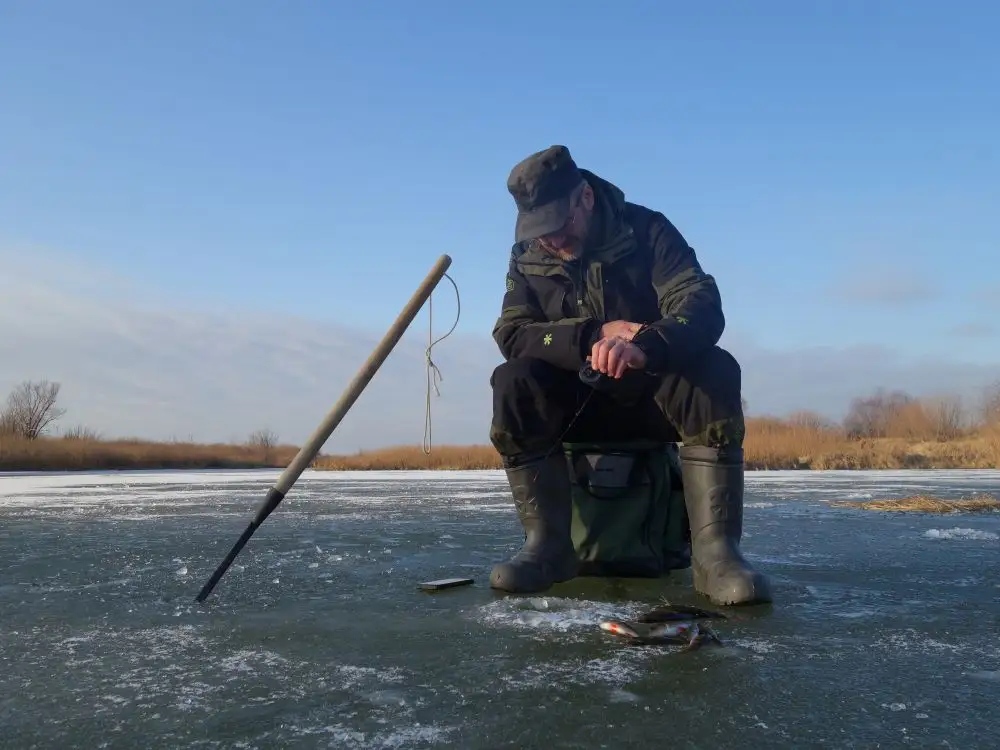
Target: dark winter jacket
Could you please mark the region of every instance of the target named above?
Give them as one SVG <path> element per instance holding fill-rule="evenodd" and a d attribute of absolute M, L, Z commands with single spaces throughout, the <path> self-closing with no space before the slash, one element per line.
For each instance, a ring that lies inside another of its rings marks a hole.
<path fill-rule="evenodd" d="M 622 190 L 586 170 L 582 170 L 596 196 L 593 238 L 580 259 L 568 262 L 555 258 L 533 243 L 520 243 L 512 249 L 501 313 L 492 332 L 504 358 L 537 357 L 565 369 L 580 369 L 600 335 L 601 323 L 617 320 L 648 324 L 633 340 L 647 355 L 647 371 L 660 372 L 671 369 L 672 364 L 690 362 L 719 342 L 725 324 L 720 295 L 713 277 L 703 271 L 692 248 L 663 214 L 625 200 Z"/>

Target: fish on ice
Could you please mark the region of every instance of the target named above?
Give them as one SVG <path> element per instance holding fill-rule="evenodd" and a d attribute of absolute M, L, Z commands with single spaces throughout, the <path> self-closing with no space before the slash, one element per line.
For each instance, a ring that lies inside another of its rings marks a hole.
<path fill-rule="evenodd" d="M 725 618 L 724 614 L 689 606 L 664 604 L 644 613 L 634 620 L 611 618 L 604 619 L 599 622 L 600 629 L 610 634 L 623 638 L 631 644 L 644 645 L 678 644 L 683 645 L 682 651 L 693 651 L 708 643 L 722 645 L 722 641 L 714 631 L 703 621 L 714 618 Z"/>

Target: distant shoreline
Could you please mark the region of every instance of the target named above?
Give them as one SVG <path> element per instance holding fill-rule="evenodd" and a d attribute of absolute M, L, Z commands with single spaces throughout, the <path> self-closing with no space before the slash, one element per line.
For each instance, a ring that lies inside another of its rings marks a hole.
<path fill-rule="evenodd" d="M 69 477 L 78 476 L 107 476 L 167 473 L 186 473 L 267 472 L 272 473 L 281 471 L 286 467 L 268 466 L 247 466 L 243 467 L 138 467 L 93 469 L 89 468 L 57 470 L 0 470 L 0 479 Z M 759 468 L 745 467 L 748 475 L 787 471 L 806 475 L 823 472 L 919 472 L 1000 472 L 1000 468 L 943 467 L 901 468 L 801 469 Z M 484 469 L 432 468 L 422 467 L 382 469 L 360 469 L 356 468 L 320 469 L 309 467 L 305 471 L 323 474 L 354 473 L 358 474 L 401 473 L 453 473 L 498 472 L 500 469 Z"/>
<path fill-rule="evenodd" d="M 746 470 L 803 470 L 1000 469 L 1000 432 L 969 435 L 950 440 L 923 440 L 896 438 L 853 439 L 823 430 L 787 427 L 782 430 L 749 430 L 745 444 Z M 39 473 L 91 471 L 284 469 L 298 452 L 298 445 L 263 446 L 217 443 L 211 444 L 171 441 L 118 440 L 66 437 L 43 437 L 32 440 L 0 436 L 0 472 Z M 447 470 L 501 470 L 500 456 L 490 445 L 433 445 L 429 456 L 418 446 L 396 446 L 347 454 L 321 454 L 310 468 L 323 471 Z"/>
<path fill-rule="evenodd" d="M 810 411 L 798 411 L 786 417 L 747 416 L 744 458 L 746 470 L 804 470 L 1000 469 L 1000 381 L 985 389 L 977 414 L 956 398 L 915 399 L 904 393 L 877 391 L 874 395 L 854 400 L 848 413 L 839 424 Z M 9 394 L 6 405 L 0 411 L 0 471 L 35 472 L 157 470 L 209 470 L 284 469 L 299 452 L 299 446 L 283 444 L 271 429 L 256 429 L 242 443 L 205 443 L 105 437 L 82 424 L 52 436 L 52 426 L 66 411 L 56 406 L 61 385 L 45 381 L 24 381 Z M 491 445 L 433 445 L 428 455 L 417 445 L 393 446 L 347 454 L 320 454 L 310 467 L 317 470 L 501 470 L 501 458 Z"/>

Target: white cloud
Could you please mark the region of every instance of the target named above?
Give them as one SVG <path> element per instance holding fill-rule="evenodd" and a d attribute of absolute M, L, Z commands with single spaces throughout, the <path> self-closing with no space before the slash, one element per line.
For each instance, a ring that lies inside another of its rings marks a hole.
<path fill-rule="evenodd" d="M 310 434 L 345 389 L 384 332 L 234 310 L 227 313 L 176 309 L 128 282 L 80 264 L 57 262 L 35 250 L 16 257 L 0 257 L 0 389 L 4 393 L 21 380 L 45 378 L 62 382 L 61 404 L 69 410 L 61 425 L 85 424 L 107 435 L 208 440 L 242 440 L 253 430 L 269 426 L 284 440 L 299 444 Z M 742 362 L 745 394 L 752 413 L 783 413 L 804 408 L 839 417 L 853 398 L 879 387 L 900 388 L 917 395 L 948 391 L 970 396 L 997 377 L 1000 367 L 908 358 L 887 347 L 815 348 L 798 351 L 775 351 L 730 332 L 723 341 Z M 423 437 L 426 378 L 424 355 L 427 321 L 425 308 L 326 445 L 327 451 L 348 451 L 394 444 L 418 444 Z M 461 323 L 457 331 L 434 349 L 433 358 L 442 371 L 441 397 L 432 397 L 435 443 L 486 443 L 491 410 L 490 373 L 501 358 L 487 331 L 465 332 Z M 436 337 L 453 322 L 435 308 Z M 443 284 L 437 294 L 450 295 L 450 285 Z"/>
<path fill-rule="evenodd" d="M 985 386 L 1000 377 L 1000 361 L 992 365 L 924 357 L 907 356 L 887 346 L 826 347 L 820 346 L 794 351 L 775 351 L 748 345 L 732 347 L 742 366 L 744 391 L 751 414 L 783 414 L 800 409 L 812 410 L 837 419 L 845 413 L 854 397 L 868 395 L 878 387 L 905 391 L 915 396 L 955 394 L 973 404 L 980 397 Z"/>
<path fill-rule="evenodd" d="M 893 308 L 915 305 L 926 302 L 937 295 L 937 291 L 926 279 L 896 268 L 874 269 L 868 268 L 864 274 L 843 279 L 833 290 L 836 296 L 849 302 Z"/>
<path fill-rule="evenodd" d="M 979 291 L 977 296 L 985 303 L 994 307 L 1000 307 L 1000 284 L 984 288 Z"/>
<path fill-rule="evenodd" d="M 245 311 L 226 313 L 171 309 L 162 301 L 144 303 L 137 289 L 122 288 L 94 270 L 55 263 L 46 255 L 41 265 L 24 255 L 4 260 L 5 274 L 0 280 L 0 386 L 4 393 L 22 380 L 47 378 L 62 383 L 60 402 L 69 411 L 60 424 L 85 424 L 108 435 L 209 440 L 241 440 L 254 429 L 270 426 L 282 439 L 301 444 L 341 395 L 383 334 L 300 319 L 269 317 Z M 423 437 L 426 379 L 424 354 L 427 320 L 425 307 L 328 442 L 325 450 L 347 450 L 397 443 L 419 443 Z M 460 328 L 431 353 L 442 374 L 441 397 L 431 397 L 435 441 L 483 442 L 487 441 L 491 400 L 487 378 L 501 357 L 490 340 L 463 334 Z M 437 313 L 435 337 L 444 333 L 451 323 Z"/>
<path fill-rule="evenodd" d="M 955 335 L 972 338 L 992 338 L 997 334 L 998 330 L 994 324 L 985 322 L 970 322 L 953 327 L 949 332 Z"/>

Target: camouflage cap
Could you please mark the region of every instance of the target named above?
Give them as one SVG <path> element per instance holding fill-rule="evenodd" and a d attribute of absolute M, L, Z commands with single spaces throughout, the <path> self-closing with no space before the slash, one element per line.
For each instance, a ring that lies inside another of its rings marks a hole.
<path fill-rule="evenodd" d="M 521 242 L 557 231 L 566 223 L 570 213 L 570 198 L 574 189 L 581 183 L 583 177 L 566 146 L 555 145 L 529 156 L 517 164 L 511 171 L 507 181 L 507 186 L 517 206 L 518 212 L 515 229 L 515 242 Z"/>

